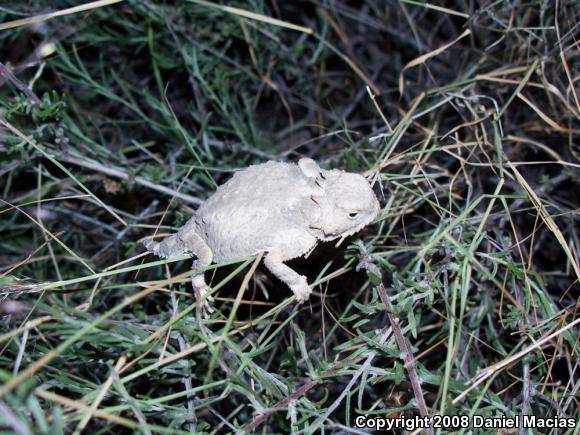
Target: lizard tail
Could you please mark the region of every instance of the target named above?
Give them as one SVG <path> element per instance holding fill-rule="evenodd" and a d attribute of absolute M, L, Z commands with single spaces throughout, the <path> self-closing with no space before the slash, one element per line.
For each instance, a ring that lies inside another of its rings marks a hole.
<path fill-rule="evenodd" d="M 158 255 L 160 243 L 154 241 L 150 239 L 147 239 L 142 241 L 142 243 L 148 251 L 156 255 Z"/>
<path fill-rule="evenodd" d="M 142 242 L 146 249 L 152 253 L 162 258 L 166 259 L 171 257 L 180 255 L 183 253 L 177 246 L 178 243 L 176 235 L 171 236 L 166 238 L 160 242 L 156 242 L 150 239 L 147 239 Z"/>
<path fill-rule="evenodd" d="M 162 258 L 167 259 L 191 253 L 189 244 L 183 240 L 183 235 L 190 235 L 187 237 L 192 237 L 197 235 L 195 228 L 195 219 L 191 218 L 177 233 L 165 238 L 161 242 L 156 242 L 150 239 L 143 240 L 142 242 L 146 249 L 152 253 Z"/>

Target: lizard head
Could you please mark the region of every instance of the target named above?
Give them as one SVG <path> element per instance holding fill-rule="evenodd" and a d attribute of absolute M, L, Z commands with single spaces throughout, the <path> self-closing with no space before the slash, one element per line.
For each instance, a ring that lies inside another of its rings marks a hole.
<path fill-rule="evenodd" d="M 312 199 L 319 207 L 316 221 L 310 223 L 310 227 L 316 237 L 321 240 L 328 241 L 354 234 L 373 221 L 379 212 L 380 206 L 376 196 L 367 181 L 362 175 L 336 170 L 321 170 L 317 182 L 325 193 L 319 196 L 313 196 Z"/>

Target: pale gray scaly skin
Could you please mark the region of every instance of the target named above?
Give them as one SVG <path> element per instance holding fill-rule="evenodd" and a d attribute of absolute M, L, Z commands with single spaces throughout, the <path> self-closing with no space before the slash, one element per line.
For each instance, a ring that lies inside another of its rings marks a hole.
<path fill-rule="evenodd" d="M 265 252 L 264 265 L 293 291 L 298 302 L 305 302 L 312 291 L 305 277 L 283 263 L 288 260 L 309 254 L 319 241 L 328 241 L 354 234 L 373 221 L 380 211 L 379 203 L 367 180 L 361 175 L 338 170 L 327 170 L 320 168 L 316 162 L 308 158 L 303 158 L 296 164 L 271 161 L 246 168 L 235 173 L 231 179 L 217 188 L 216 192 L 202 204 L 191 219 L 175 234 L 159 242 L 145 239 L 144 244 L 148 250 L 164 258 L 168 258 L 188 254 L 196 257 L 192 267 L 198 269 L 208 266 L 213 262 L 219 263 L 243 258 Z M 191 278 L 195 293 L 204 297 L 209 289 L 204 279 L 204 274 L 200 273 Z"/>

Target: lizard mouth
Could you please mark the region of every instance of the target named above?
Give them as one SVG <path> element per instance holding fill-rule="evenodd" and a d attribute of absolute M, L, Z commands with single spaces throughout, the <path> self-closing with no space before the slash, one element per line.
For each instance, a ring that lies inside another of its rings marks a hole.
<path fill-rule="evenodd" d="M 323 231 L 323 236 L 321 239 L 324 241 L 331 241 L 336 239 L 340 237 L 341 238 L 341 242 L 347 237 L 353 234 L 362 228 L 364 225 L 360 228 L 354 229 L 347 232 L 329 232 Z"/>
<path fill-rule="evenodd" d="M 346 237 L 353 235 L 361 230 L 371 222 L 365 221 L 353 228 L 351 228 L 346 231 L 329 231 L 322 228 L 310 225 L 310 228 L 319 232 L 316 236 L 319 239 L 326 242 L 336 240 L 334 239 L 340 238 L 340 242 L 338 244 L 342 243 Z"/>

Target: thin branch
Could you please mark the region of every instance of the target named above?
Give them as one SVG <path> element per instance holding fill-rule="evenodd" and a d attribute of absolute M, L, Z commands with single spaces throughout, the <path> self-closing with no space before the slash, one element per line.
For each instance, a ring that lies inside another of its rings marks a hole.
<path fill-rule="evenodd" d="M 115 178 L 130 181 L 142 186 L 156 191 L 166 195 L 180 199 L 185 202 L 196 205 L 200 205 L 203 201 L 198 198 L 152 182 L 140 176 L 133 177 L 121 169 L 116 167 L 109 167 L 90 159 L 81 159 L 77 157 L 66 155 L 60 155 L 59 160 L 99 172 Z"/>
<path fill-rule="evenodd" d="M 422 417 L 427 417 L 429 413 L 423 394 L 420 380 L 417 374 L 415 360 L 410 347 L 401 330 L 399 323 L 399 319 L 393 315 L 393 307 L 389 299 L 385 288 L 382 282 L 378 285 L 378 292 L 381 299 L 387 310 L 387 315 L 391 324 L 397 345 L 401 351 L 401 356 L 405 363 L 405 368 L 407 371 L 417 402 L 417 406 Z"/>

